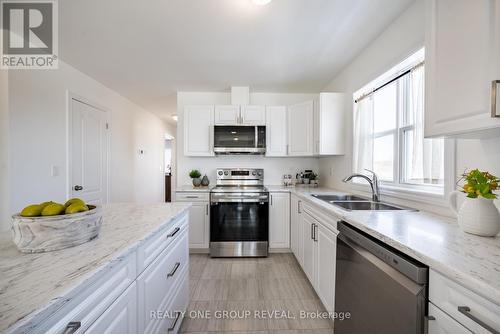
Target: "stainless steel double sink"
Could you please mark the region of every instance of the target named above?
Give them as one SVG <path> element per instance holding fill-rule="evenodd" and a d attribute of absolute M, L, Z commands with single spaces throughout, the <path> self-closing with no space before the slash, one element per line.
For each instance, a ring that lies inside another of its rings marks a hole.
<path fill-rule="evenodd" d="M 316 194 L 311 195 L 316 198 L 337 206 L 349 211 L 356 211 L 360 210 L 365 211 L 403 211 L 401 210 L 410 211 L 414 211 L 414 210 L 380 202 L 374 202 L 366 198 L 361 197 L 353 195 L 338 195 Z"/>

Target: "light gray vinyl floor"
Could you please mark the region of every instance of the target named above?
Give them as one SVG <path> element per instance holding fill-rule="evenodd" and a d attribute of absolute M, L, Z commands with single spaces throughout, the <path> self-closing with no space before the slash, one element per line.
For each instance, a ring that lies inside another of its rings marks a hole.
<path fill-rule="evenodd" d="M 202 333 L 252 333 L 306 334 L 310 333 L 325 334 L 333 334 L 333 322 L 329 319 L 318 319 L 316 313 L 326 311 L 292 254 L 271 254 L 268 258 L 250 259 L 252 258 L 216 259 L 210 258 L 206 255 L 192 254 L 190 258 L 190 303 L 181 328 L 181 332 Z"/>

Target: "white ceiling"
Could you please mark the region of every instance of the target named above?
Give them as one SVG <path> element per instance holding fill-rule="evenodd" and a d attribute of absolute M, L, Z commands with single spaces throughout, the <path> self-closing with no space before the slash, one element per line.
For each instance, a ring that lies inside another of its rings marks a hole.
<path fill-rule="evenodd" d="M 60 20 L 60 52 L 62 59 L 138 104 L 169 121 L 169 115 L 175 112 L 175 92 L 179 90 L 192 90 L 217 91 L 226 90 L 232 85 L 249 85 L 252 91 L 287 92 L 318 92 L 372 40 L 378 36 L 414 0 L 275 0 L 266 6 L 256 6 L 249 0 L 72 0 L 59 2 Z"/>

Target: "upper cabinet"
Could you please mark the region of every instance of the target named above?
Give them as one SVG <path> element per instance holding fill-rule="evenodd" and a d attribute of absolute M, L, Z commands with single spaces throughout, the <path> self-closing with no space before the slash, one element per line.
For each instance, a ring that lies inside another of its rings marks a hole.
<path fill-rule="evenodd" d="M 234 125 L 240 123 L 240 106 L 236 105 L 216 105 L 215 108 L 215 119 L 214 121 L 215 125 Z"/>
<path fill-rule="evenodd" d="M 341 155 L 345 154 L 345 119 L 346 95 L 341 93 L 320 93 L 319 98 L 315 100 L 314 109 L 314 127 L 315 125 L 314 152 L 315 155 Z"/>
<path fill-rule="evenodd" d="M 287 106 L 268 106 L 266 109 L 266 156 L 273 157 L 287 156 Z"/>
<path fill-rule="evenodd" d="M 214 106 L 186 106 L 184 110 L 183 120 L 184 128 L 184 154 L 187 156 L 213 156 L 213 133 L 214 111 Z"/>
<path fill-rule="evenodd" d="M 264 106 L 256 105 L 246 105 L 241 107 L 240 114 L 240 118 L 241 124 L 248 125 L 266 125 L 266 110 Z"/>
<path fill-rule="evenodd" d="M 314 156 L 314 101 L 307 101 L 299 104 L 292 105 L 288 107 L 288 155 L 293 156 Z"/>
<path fill-rule="evenodd" d="M 496 106 L 497 110 L 492 110 L 493 82 L 500 79 L 500 2 L 496 0 L 427 0 L 426 7 L 427 26 L 426 37 L 426 84 L 425 137 L 448 136 L 458 136 L 473 133 L 480 135 L 484 130 L 500 127 L 500 118 L 495 118 L 492 114 L 500 115 L 500 106 Z"/>

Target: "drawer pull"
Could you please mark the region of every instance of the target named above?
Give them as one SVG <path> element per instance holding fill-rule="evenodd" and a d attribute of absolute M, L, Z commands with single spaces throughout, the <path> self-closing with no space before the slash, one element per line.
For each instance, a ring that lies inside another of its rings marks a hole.
<path fill-rule="evenodd" d="M 81 326 L 81 322 L 77 321 L 79 322 L 69 322 L 66 327 L 63 333 L 64 334 L 71 334 L 76 332 Z"/>
<path fill-rule="evenodd" d="M 175 330 L 176 326 L 181 314 L 181 312 L 175 312 L 177 313 L 176 317 L 173 322 L 171 326 L 171 327 L 168 328 L 167 331 L 170 332 Z"/>
<path fill-rule="evenodd" d="M 179 267 L 180 265 L 180 264 L 178 261 L 174 266 L 172 270 L 167 276 L 167 278 L 174 276 L 174 275 Z"/>
<path fill-rule="evenodd" d="M 482 327 L 487 330 L 494 334 L 500 334 L 500 332 L 496 330 L 475 316 L 470 313 L 471 309 L 467 306 L 458 306 L 458 311 Z"/>
<path fill-rule="evenodd" d="M 189 196 L 185 196 L 185 198 L 193 199 L 197 199 L 200 197 L 198 196 L 190 195 L 192 196 L 187 195 Z"/>
<path fill-rule="evenodd" d="M 176 227 L 173 232 L 169 233 L 167 236 L 167 238 L 170 238 L 175 236 L 180 230 L 180 228 L 178 227 Z"/>

